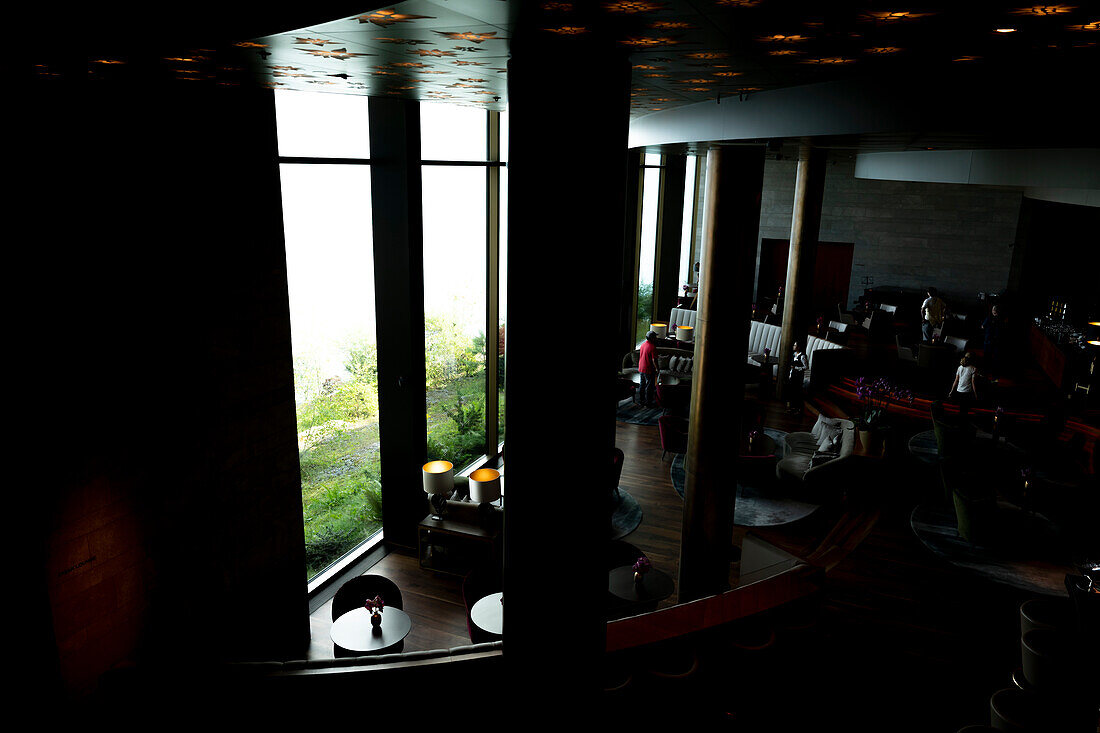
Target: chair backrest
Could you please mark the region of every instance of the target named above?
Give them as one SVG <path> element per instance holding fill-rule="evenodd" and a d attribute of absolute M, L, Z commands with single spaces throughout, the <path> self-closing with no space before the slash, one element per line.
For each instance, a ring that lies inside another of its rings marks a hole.
<path fill-rule="evenodd" d="M 614 447 L 609 458 L 608 471 L 608 484 L 607 489 L 613 491 L 618 487 L 625 458 L 624 452 L 619 447 Z"/>
<path fill-rule="evenodd" d="M 696 324 L 697 311 L 688 309 L 676 308 L 672 308 L 671 311 L 668 325 L 670 334 L 675 334 L 675 330 L 676 326 L 689 326 L 694 328 Z"/>
<path fill-rule="evenodd" d="M 777 325 L 755 321 L 751 321 L 750 326 L 749 340 L 747 346 L 747 353 L 754 354 L 762 353 L 764 348 L 769 348 L 772 355 L 777 355 L 780 344 L 781 328 Z"/>
<path fill-rule="evenodd" d="M 343 584 L 337 591 L 332 602 L 332 620 L 334 621 L 344 614 L 362 606 L 367 599 L 381 596 L 386 606 L 402 609 L 401 593 L 397 585 L 389 579 L 379 575 L 368 574 L 353 578 Z"/>
<path fill-rule="evenodd" d="M 916 362 L 917 360 L 916 355 L 911 347 L 903 345 L 899 335 L 895 335 L 898 357 L 903 360 Z"/>
<path fill-rule="evenodd" d="M 639 558 L 646 557 L 645 553 L 635 546 L 623 540 L 613 540 L 608 543 L 607 552 L 607 571 L 626 565 L 633 565 Z"/>
<path fill-rule="evenodd" d="M 949 344 L 955 347 L 959 355 L 965 353 L 968 345 L 968 340 L 960 337 L 947 336 L 943 338 L 944 343 Z"/>
<path fill-rule="evenodd" d="M 880 304 L 879 309 L 883 311 L 892 315 L 896 313 L 897 307 L 898 306 L 886 304 Z"/>
<path fill-rule="evenodd" d="M 825 339 L 809 335 L 807 338 L 805 352 L 807 356 L 808 368 L 812 371 L 814 361 L 815 353 L 820 350 L 843 349 L 848 347 L 841 344 L 832 342 Z"/>
<path fill-rule="evenodd" d="M 828 322 L 828 327 L 842 333 L 847 331 L 848 325 L 847 323 L 832 320 Z"/>

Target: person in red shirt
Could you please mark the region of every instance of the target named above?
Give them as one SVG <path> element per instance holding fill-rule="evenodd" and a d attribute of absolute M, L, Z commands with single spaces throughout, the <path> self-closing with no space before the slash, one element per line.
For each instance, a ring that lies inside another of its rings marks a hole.
<path fill-rule="evenodd" d="M 659 371 L 658 358 L 656 345 L 657 335 L 655 331 L 649 331 L 646 335 L 646 341 L 640 346 L 639 365 L 639 372 L 641 376 L 641 383 L 638 391 L 639 403 L 648 407 L 656 407 L 656 388 Z"/>

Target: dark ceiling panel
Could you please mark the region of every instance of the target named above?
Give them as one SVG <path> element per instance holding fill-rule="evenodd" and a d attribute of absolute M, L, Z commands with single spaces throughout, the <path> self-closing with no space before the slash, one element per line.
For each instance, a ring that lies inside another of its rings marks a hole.
<path fill-rule="evenodd" d="M 632 115 L 638 116 L 660 109 L 760 91 L 869 74 L 887 78 L 950 73 L 953 67 L 980 65 L 988 74 L 1010 73 L 1033 64 L 1081 63 L 1095 66 L 1100 42 L 1100 13 L 1095 2 L 1038 5 L 980 0 L 887 6 L 874 2 L 790 2 L 774 0 L 611 0 L 596 3 L 544 0 L 532 11 L 531 0 L 410 0 L 327 22 L 251 40 L 253 71 L 267 84 L 281 88 L 408 96 L 415 99 L 446 98 L 453 102 L 502 109 L 506 103 L 506 63 L 522 2 L 527 4 L 529 32 L 565 35 L 598 34 L 628 54 L 633 67 Z"/>

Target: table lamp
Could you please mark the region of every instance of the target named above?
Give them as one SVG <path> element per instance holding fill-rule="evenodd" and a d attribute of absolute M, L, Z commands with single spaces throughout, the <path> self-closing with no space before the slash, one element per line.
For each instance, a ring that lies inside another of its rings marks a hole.
<path fill-rule="evenodd" d="M 481 468 L 474 471 L 469 475 L 470 495 L 471 501 L 477 503 L 479 518 L 484 526 L 488 528 L 491 522 L 493 509 L 491 503 L 501 498 L 501 485 L 500 474 L 497 470 L 489 468 Z"/>
<path fill-rule="evenodd" d="M 453 490 L 454 484 L 453 464 L 444 460 L 436 460 L 424 464 L 422 473 L 424 490 L 429 496 L 433 512 L 432 519 L 441 520 L 446 512 L 446 500 L 449 493 Z"/>
<path fill-rule="evenodd" d="M 678 326 L 676 328 L 676 339 L 682 341 L 691 341 L 693 333 L 693 326 Z"/>
<path fill-rule="evenodd" d="M 651 323 L 651 330 L 655 332 L 659 338 L 666 338 L 668 330 L 668 325 L 665 323 Z"/>

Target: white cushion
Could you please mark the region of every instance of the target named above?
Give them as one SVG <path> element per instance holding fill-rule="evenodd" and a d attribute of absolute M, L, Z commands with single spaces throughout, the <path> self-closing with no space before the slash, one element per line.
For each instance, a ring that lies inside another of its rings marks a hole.
<path fill-rule="evenodd" d="M 841 426 L 841 418 L 829 418 L 819 413 L 817 420 L 812 428 L 810 432 L 819 443 L 826 428 L 835 428 L 839 433 Z"/>
<path fill-rule="evenodd" d="M 680 371 L 679 369 L 679 365 L 682 359 L 678 356 L 675 355 L 670 358 L 669 363 L 669 369 L 674 372 Z"/>
<path fill-rule="evenodd" d="M 838 450 L 839 442 L 841 436 L 843 432 L 843 428 L 839 426 L 823 424 L 820 432 L 817 451 L 822 452 L 834 452 Z"/>
<path fill-rule="evenodd" d="M 680 368 L 683 373 L 691 373 L 693 365 L 693 358 L 685 357 L 680 360 Z"/>

